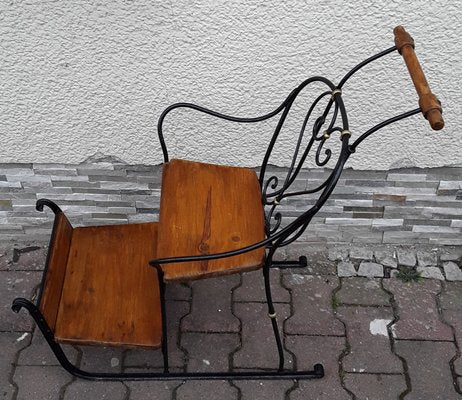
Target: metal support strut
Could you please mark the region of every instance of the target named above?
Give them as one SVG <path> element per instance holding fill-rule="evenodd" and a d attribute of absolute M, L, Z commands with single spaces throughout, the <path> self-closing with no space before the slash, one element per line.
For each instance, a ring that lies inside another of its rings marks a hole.
<path fill-rule="evenodd" d="M 55 339 L 52 331 L 38 307 L 30 301 L 24 298 L 17 298 L 13 301 L 12 310 L 17 313 L 23 308 L 27 309 L 39 328 L 54 354 L 63 368 L 72 375 L 83 379 L 104 381 L 131 380 L 226 380 L 259 380 L 302 379 L 311 379 L 322 378 L 324 375 L 323 367 L 319 364 L 315 365 L 312 371 L 260 371 L 238 372 L 193 373 L 168 373 L 168 361 L 166 349 L 166 342 L 162 344 L 163 351 L 165 345 L 164 362 L 164 372 L 107 373 L 99 372 L 91 372 L 80 369 L 69 361 L 61 346 Z"/>
<path fill-rule="evenodd" d="M 287 269 L 292 268 L 303 268 L 307 267 L 307 260 L 306 256 L 300 256 L 298 261 L 293 260 L 287 261 L 272 261 L 270 267 L 271 268 Z"/>
<path fill-rule="evenodd" d="M 284 356 L 282 343 L 277 322 L 277 316 L 272 299 L 271 288 L 270 283 L 269 276 L 271 261 L 271 256 L 269 256 L 266 261 L 265 265 L 263 267 L 263 274 L 264 278 L 265 290 L 266 297 L 268 309 L 268 314 L 271 320 L 274 335 L 277 347 L 279 358 L 278 372 L 283 371 L 284 365 Z"/>

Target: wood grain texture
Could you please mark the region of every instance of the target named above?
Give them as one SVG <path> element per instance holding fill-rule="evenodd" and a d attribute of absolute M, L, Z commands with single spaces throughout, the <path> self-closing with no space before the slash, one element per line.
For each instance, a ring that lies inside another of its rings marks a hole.
<path fill-rule="evenodd" d="M 43 283 L 42 292 L 39 307 L 52 331 L 54 331 L 55 327 L 65 274 L 67 262 L 73 230 L 72 226 L 64 214 L 60 212 L 55 218 L 52 236 L 50 243 L 47 261 L 47 265 L 45 269 L 45 277 Z"/>
<path fill-rule="evenodd" d="M 82 344 L 98 344 L 116 346 L 160 347 L 162 334 L 160 296 L 156 270 L 148 265 L 148 261 L 156 257 L 157 223 L 136 224 L 74 228 L 56 326 L 55 336 L 58 341 Z"/>
<path fill-rule="evenodd" d="M 414 50 L 414 40 L 402 26 L 398 26 L 394 28 L 395 40 L 395 44 L 398 50 L 403 57 L 409 72 L 419 98 L 419 105 L 425 118 L 427 119 L 434 130 L 441 130 L 444 126 L 444 121 L 442 117 L 442 110 L 441 105 L 436 96 L 432 93 L 418 59 Z"/>
<path fill-rule="evenodd" d="M 249 169 L 215 165 L 182 160 L 174 160 L 164 165 L 162 184 L 158 243 L 157 250 L 158 258 L 211 254 L 238 249 L 264 240 L 264 217 L 259 184 L 255 172 Z M 264 247 L 250 252 L 227 258 L 205 261 L 166 264 L 162 266 L 165 274 L 164 279 L 167 281 L 196 279 L 256 269 L 263 265 L 265 256 Z"/>

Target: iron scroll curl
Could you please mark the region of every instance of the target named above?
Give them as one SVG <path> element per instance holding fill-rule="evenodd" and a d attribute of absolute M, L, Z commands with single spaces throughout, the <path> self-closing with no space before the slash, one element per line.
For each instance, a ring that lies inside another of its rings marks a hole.
<path fill-rule="evenodd" d="M 152 265 L 229 257 L 251 251 L 263 246 L 273 249 L 289 244 L 299 237 L 307 227 L 312 218 L 325 202 L 334 189 L 347 160 L 356 150 L 359 144 L 369 136 L 384 126 L 419 113 L 421 108 L 412 110 L 388 119 L 374 126 L 361 135 L 351 144 L 348 117 L 342 97 L 342 89 L 349 79 L 362 68 L 371 62 L 397 50 L 395 45 L 364 60 L 347 72 L 337 85 L 323 76 L 315 76 L 307 79 L 294 89 L 277 108 L 267 114 L 256 117 L 237 117 L 218 112 L 190 103 L 175 103 L 164 110 L 159 119 L 157 127 L 159 139 L 163 153 L 164 162 L 169 162 L 169 157 L 163 134 L 163 123 L 168 114 L 174 110 L 183 108 L 190 109 L 224 120 L 241 123 L 257 123 L 280 115 L 277 124 L 268 146 L 260 168 L 259 179 L 263 206 L 265 207 L 265 217 L 266 239 L 243 248 L 227 252 L 204 255 L 177 257 L 153 260 Z M 296 99 L 305 88 L 314 83 L 324 84 L 326 89 L 319 94 L 309 107 L 304 118 L 297 140 L 288 171 L 283 178 L 274 175 L 266 176 L 270 158 L 276 147 L 276 143 L 290 111 Z M 327 144 L 332 143 L 331 137 L 338 135 L 341 142 L 341 147 L 335 163 L 326 179 L 313 188 L 302 190 L 291 190 L 292 185 L 311 155 L 317 167 L 325 167 L 334 160 L 332 147 Z M 283 214 L 278 209 L 284 199 L 290 197 L 307 195 L 319 193 L 314 203 L 292 222 L 283 227 Z M 328 100 L 321 114 L 314 118 L 314 112 L 323 99 Z M 308 142 L 302 147 L 303 137 L 308 137 Z M 311 127 L 311 133 L 307 135 L 308 127 Z"/>

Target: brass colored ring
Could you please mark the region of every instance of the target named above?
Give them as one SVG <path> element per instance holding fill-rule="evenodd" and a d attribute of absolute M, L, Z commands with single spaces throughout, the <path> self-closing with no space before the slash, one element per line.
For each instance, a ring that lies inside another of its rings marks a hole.
<path fill-rule="evenodd" d="M 346 136 L 352 137 L 351 136 L 351 131 L 347 130 L 343 130 L 341 133 L 341 137 Z"/>
<path fill-rule="evenodd" d="M 340 94 L 341 96 L 342 92 L 341 89 L 334 89 L 332 92 L 332 96 L 333 98 L 336 94 Z"/>
<path fill-rule="evenodd" d="M 270 314 L 271 313 L 268 314 L 269 318 L 273 319 L 276 318 L 276 314 L 277 315 L 275 311 L 274 313 Z"/>

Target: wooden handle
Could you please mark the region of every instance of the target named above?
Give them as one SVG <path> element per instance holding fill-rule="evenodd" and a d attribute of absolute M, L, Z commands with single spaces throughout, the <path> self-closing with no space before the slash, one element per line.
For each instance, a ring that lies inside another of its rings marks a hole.
<path fill-rule="evenodd" d="M 414 50 L 414 40 L 405 30 L 401 25 L 394 28 L 395 44 L 399 52 L 403 57 L 411 77 L 419 98 L 419 105 L 425 118 L 427 119 L 434 130 L 441 130 L 444 126 L 444 121 L 442 117 L 442 109 L 441 104 L 435 95 L 431 91 Z"/>

